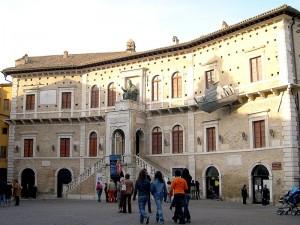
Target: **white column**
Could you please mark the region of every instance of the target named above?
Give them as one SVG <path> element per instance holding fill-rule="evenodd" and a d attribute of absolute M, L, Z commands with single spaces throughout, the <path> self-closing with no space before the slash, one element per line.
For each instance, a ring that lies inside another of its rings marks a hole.
<path fill-rule="evenodd" d="M 80 126 L 80 158 L 81 156 L 80 161 L 80 172 L 81 174 L 84 170 L 84 158 L 81 158 L 87 155 L 86 154 L 86 128 L 85 123 L 82 123 Z"/>
<path fill-rule="evenodd" d="M 14 177 L 14 159 L 15 141 L 15 125 L 12 125 L 12 123 L 9 127 L 9 138 L 8 145 L 7 162 L 7 180 L 11 182 L 13 182 L 12 181 Z M 22 150 L 19 145 L 19 151 L 23 151 Z"/>
<path fill-rule="evenodd" d="M 11 109 L 11 113 L 10 117 L 11 119 L 15 119 L 16 117 L 16 113 L 15 115 L 16 111 L 17 104 L 18 92 L 18 83 L 20 83 L 16 80 L 18 79 L 13 79 L 12 88 L 12 92 Z"/>
<path fill-rule="evenodd" d="M 83 74 L 81 79 L 82 89 L 81 91 L 82 95 L 82 103 L 81 101 L 82 106 L 81 109 L 84 111 L 85 111 L 87 107 L 86 108 L 87 98 L 87 78 L 86 74 Z M 86 112 L 81 112 L 81 116 L 86 116 L 87 114 Z"/>

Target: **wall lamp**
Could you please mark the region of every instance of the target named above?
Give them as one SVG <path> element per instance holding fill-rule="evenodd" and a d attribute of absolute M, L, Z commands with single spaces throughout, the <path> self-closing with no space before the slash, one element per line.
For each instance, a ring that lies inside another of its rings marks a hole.
<path fill-rule="evenodd" d="M 166 139 L 164 139 L 164 144 L 165 146 L 169 146 L 168 140 Z"/>
<path fill-rule="evenodd" d="M 75 143 L 73 146 L 74 151 L 77 152 L 77 145 Z"/>
<path fill-rule="evenodd" d="M 40 148 L 38 144 L 36 147 L 37 152 L 41 151 L 40 150 Z"/>
<path fill-rule="evenodd" d="M 247 134 L 244 132 L 242 132 L 242 139 L 245 141 L 247 141 Z"/>
<path fill-rule="evenodd" d="M 273 129 L 269 129 L 269 132 L 270 136 L 274 138 L 275 136 L 275 131 Z"/>
<path fill-rule="evenodd" d="M 17 144 L 15 147 L 15 152 L 18 153 L 19 151 L 19 146 Z"/>
<path fill-rule="evenodd" d="M 223 144 L 223 142 L 224 140 L 222 135 L 219 135 L 219 142 Z"/>
<path fill-rule="evenodd" d="M 54 153 L 55 150 L 55 146 L 53 145 L 52 144 L 51 148 Z"/>
<path fill-rule="evenodd" d="M 197 140 L 197 144 L 200 145 L 201 145 L 201 139 L 198 135 Z"/>

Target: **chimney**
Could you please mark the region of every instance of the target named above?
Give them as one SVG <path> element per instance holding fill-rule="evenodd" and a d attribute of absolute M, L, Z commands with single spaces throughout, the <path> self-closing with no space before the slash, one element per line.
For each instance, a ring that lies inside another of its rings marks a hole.
<path fill-rule="evenodd" d="M 68 58 L 68 51 L 64 51 L 63 59 L 64 58 Z"/>
<path fill-rule="evenodd" d="M 127 41 L 126 48 L 127 46 L 126 51 L 131 52 L 135 52 L 136 50 L 135 49 L 136 45 L 135 47 L 135 42 L 131 39 L 130 39 Z"/>
<path fill-rule="evenodd" d="M 29 63 L 29 59 L 28 54 L 25 54 L 22 58 L 15 60 L 15 66 L 22 65 Z"/>
<path fill-rule="evenodd" d="M 229 25 L 224 21 L 222 21 L 222 24 L 221 29 L 224 29 L 229 27 Z"/>
<path fill-rule="evenodd" d="M 177 36 L 173 36 L 172 40 L 174 44 L 175 43 L 176 45 L 179 44 L 179 40 Z"/>

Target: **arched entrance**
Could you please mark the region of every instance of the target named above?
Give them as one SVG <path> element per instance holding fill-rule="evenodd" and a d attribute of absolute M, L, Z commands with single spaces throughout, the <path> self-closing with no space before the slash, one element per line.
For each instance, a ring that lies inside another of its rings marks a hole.
<path fill-rule="evenodd" d="M 135 153 L 138 157 L 142 149 L 143 141 L 143 135 L 144 137 L 142 130 L 139 129 L 136 133 L 136 146 L 135 150 L 136 149 Z"/>
<path fill-rule="evenodd" d="M 262 199 L 262 190 L 264 185 L 267 185 L 270 189 L 269 184 L 269 174 L 268 170 L 265 166 L 261 165 L 258 165 L 254 167 L 251 174 L 252 178 L 252 182 L 253 198 L 253 203 L 261 203 Z"/>
<path fill-rule="evenodd" d="M 67 184 L 71 182 L 72 180 L 72 175 L 70 171 L 68 169 L 64 168 L 62 169 L 60 169 L 57 175 L 57 196 L 58 198 L 62 197 L 63 188 L 63 184 Z"/>
<path fill-rule="evenodd" d="M 207 198 L 211 199 L 215 199 L 219 198 L 220 194 L 220 188 L 219 177 L 219 173 L 217 169 L 213 166 L 210 166 L 206 171 L 206 194 Z"/>
<path fill-rule="evenodd" d="M 27 168 L 23 170 L 21 175 L 21 179 L 22 193 L 21 192 L 22 197 L 27 198 L 31 198 L 29 197 L 35 198 L 36 196 L 35 178 L 35 173 L 32 169 L 28 168 Z"/>
<path fill-rule="evenodd" d="M 125 136 L 124 132 L 120 129 L 116 129 L 113 134 L 112 145 L 112 154 L 115 155 L 124 155 L 125 151 Z"/>

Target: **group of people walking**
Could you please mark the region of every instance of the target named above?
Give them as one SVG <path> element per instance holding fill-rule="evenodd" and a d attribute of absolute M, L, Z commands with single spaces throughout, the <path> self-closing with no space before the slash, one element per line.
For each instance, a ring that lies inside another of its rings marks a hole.
<path fill-rule="evenodd" d="M 268 185 L 264 185 L 263 189 L 261 191 L 262 200 L 261 198 L 262 205 L 268 205 L 270 202 L 270 192 L 267 186 Z M 244 184 L 241 190 L 241 193 L 243 204 L 247 204 L 248 192 L 246 184 L 245 186 Z"/>
<path fill-rule="evenodd" d="M 167 186 L 160 170 L 156 172 L 152 181 L 146 169 L 142 169 L 139 173 L 138 179 L 136 180 L 135 185 L 130 179 L 130 175 L 126 173 L 125 177 L 121 177 L 116 183 L 112 180 L 108 183 L 105 183 L 106 202 L 118 202 L 119 213 L 132 213 L 131 200 L 136 201 L 137 198 L 139 213 L 139 222 L 148 224 L 150 220 L 149 213 L 151 213 L 151 194 L 153 198 L 156 206 L 156 212 L 155 219 L 157 223 L 164 224 L 163 202 L 169 202 L 171 211 L 174 207 L 175 209 L 172 219 L 173 221 L 180 224 L 191 223 L 191 216 L 189 210 L 189 202 L 192 195 L 197 196 L 196 192 L 192 194 L 191 189 L 193 185 L 192 178 L 188 169 L 184 169 L 181 174 L 180 170 L 175 171 L 175 178 L 171 181 L 167 181 Z M 98 201 L 101 201 L 102 186 L 97 182 L 96 188 L 98 195 Z M 145 210 L 147 206 L 148 210 Z"/>
<path fill-rule="evenodd" d="M 13 197 L 15 201 L 15 206 L 19 206 L 20 202 L 21 191 L 22 189 L 20 185 L 17 180 L 14 180 L 12 184 L 4 182 L 6 181 L 0 180 L 0 205 L 1 207 L 10 206 L 11 204 L 11 198 Z"/>

